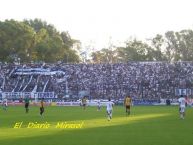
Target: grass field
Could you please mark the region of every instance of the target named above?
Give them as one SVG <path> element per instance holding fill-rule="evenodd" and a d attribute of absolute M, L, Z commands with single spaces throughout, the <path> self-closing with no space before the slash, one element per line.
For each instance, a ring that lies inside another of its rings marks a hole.
<path fill-rule="evenodd" d="M 113 119 L 107 122 L 105 108 L 100 111 L 97 111 L 96 107 L 89 107 L 85 110 L 79 107 L 46 107 L 44 117 L 39 116 L 39 107 L 30 107 L 30 112 L 26 115 L 23 107 L 9 107 L 7 111 L 0 110 L 0 144 L 3 145 L 126 145 L 130 144 L 131 145 L 193 145 L 193 108 L 187 108 L 186 113 L 186 118 L 183 120 L 179 119 L 177 106 L 133 106 L 131 116 L 126 117 L 123 107 L 114 106 Z M 58 122 L 75 123 L 84 123 L 82 128 L 73 129 L 61 128 L 55 128 L 55 126 Z M 50 128 L 26 128 L 29 122 L 45 123 L 46 122 L 50 124 Z M 13 128 L 16 122 L 23 122 L 21 128 Z"/>

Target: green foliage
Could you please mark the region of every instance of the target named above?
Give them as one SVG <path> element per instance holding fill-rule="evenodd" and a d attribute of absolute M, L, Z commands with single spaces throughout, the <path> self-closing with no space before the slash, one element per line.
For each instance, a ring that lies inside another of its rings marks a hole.
<path fill-rule="evenodd" d="M 94 61 L 94 62 L 101 63 L 101 62 L 106 63 L 113 63 L 117 62 L 117 52 L 115 50 L 109 49 L 105 49 L 105 48 L 100 51 L 97 51 L 93 53 L 92 52 L 92 57 Z"/>
<path fill-rule="evenodd" d="M 53 25 L 47 24 L 48 23 L 39 19 L 35 19 L 33 20 L 25 20 L 21 22 L 13 20 L 5 20 L 4 22 L 0 21 L 0 61 L 13 62 L 18 60 L 19 58 L 21 62 L 41 61 L 50 62 L 55 62 L 59 61 L 76 63 L 80 62 L 80 58 L 76 51 L 72 49 L 74 44 L 82 44 L 77 40 L 71 38 L 68 32 L 59 32 Z M 103 48 L 102 50 L 92 53 L 91 57 L 93 62 L 99 63 L 103 62 L 107 63 L 111 63 L 133 61 L 193 61 L 193 30 L 183 30 L 179 32 L 170 31 L 166 32 L 164 36 L 158 34 L 153 38 L 151 39 L 149 43 L 134 39 L 134 40 L 127 41 L 125 47 L 115 47 Z M 77 50 L 81 48 L 77 45 Z"/>
<path fill-rule="evenodd" d="M 119 62 L 136 61 L 140 61 L 153 60 L 152 55 L 152 51 L 153 51 L 151 47 L 141 41 L 135 40 L 131 41 L 129 41 L 126 43 L 126 47 L 118 47 L 114 50 L 107 49 L 103 49 L 100 51 L 95 52 L 92 54 L 92 58 L 94 62 L 103 62 L 107 63 L 115 62 Z"/>
<path fill-rule="evenodd" d="M 18 22 L 13 20 L 8 21 L 7 19 L 5 22 L 0 22 L 0 60 L 5 61 L 12 61 L 16 58 L 22 58 L 23 61 L 29 61 L 29 59 L 28 57 L 31 45 L 33 42 L 34 33 L 33 28 L 30 27 L 26 25 L 22 22 Z"/>
<path fill-rule="evenodd" d="M 68 62 L 79 62 L 79 57 L 76 53 L 76 52 L 72 50 L 72 48 L 74 41 L 67 32 L 63 32 L 61 33 L 57 31 L 55 27 L 39 19 L 34 19 L 36 20 L 24 20 L 23 22 L 19 22 L 14 20 L 7 20 L 4 22 L 0 22 L 0 61 L 3 61 L 12 62 L 16 59 L 20 58 L 21 62 L 41 61 L 50 62 L 65 61 L 65 58 L 66 54 L 74 56 L 68 58 Z"/>
<path fill-rule="evenodd" d="M 121 51 L 123 51 L 125 56 L 124 57 L 125 61 L 144 61 L 150 59 L 146 56 L 148 56 L 149 48 L 149 46 L 141 41 L 135 40 L 131 41 L 130 41 L 126 43 L 126 47 Z"/>
<path fill-rule="evenodd" d="M 115 55 L 111 54 L 111 56 L 115 62 L 139 61 L 192 61 L 193 59 L 193 30 L 183 30 L 179 32 L 170 31 L 166 32 L 164 36 L 158 34 L 153 38 L 150 41 L 150 43 L 144 42 L 135 39 L 126 42 L 126 46 L 124 47 L 118 47 L 113 51 Z M 111 51 L 108 49 L 103 49 L 100 51 L 94 52 L 92 55 L 92 60 L 95 62 L 111 62 L 107 59 L 109 55 L 108 51 Z"/>

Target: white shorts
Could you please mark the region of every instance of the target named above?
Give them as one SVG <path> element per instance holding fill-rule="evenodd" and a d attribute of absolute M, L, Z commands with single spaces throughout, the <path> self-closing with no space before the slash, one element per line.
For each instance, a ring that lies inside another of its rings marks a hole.
<path fill-rule="evenodd" d="M 2 103 L 4 104 L 2 105 L 7 107 L 9 105 L 6 103 Z"/>
<path fill-rule="evenodd" d="M 180 107 L 179 110 L 180 113 L 184 113 L 185 111 L 185 107 Z"/>

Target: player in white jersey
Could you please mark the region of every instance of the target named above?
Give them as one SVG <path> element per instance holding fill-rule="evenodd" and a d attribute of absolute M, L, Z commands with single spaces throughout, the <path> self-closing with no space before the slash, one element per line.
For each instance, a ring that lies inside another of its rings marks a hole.
<path fill-rule="evenodd" d="M 107 116 L 109 122 L 111 118 L 112 120 L 112 112 L 114 103 L 112 102 L 110 98 L 109 99 L 107 103 L 106 102 L 107 110 Z"/>
<path fill-rule="evenodd" d="M 100 111 L 101 107 L 101 103 L 100 98 L 97 102 L 97 111 Z"/>
<path fill-rule="evenodd" d="M 180 118 L 183 119 L 184 119 L 185 115 L 185 114 L 186 100 L 184 96 L 182 94 L 178 100 L 179 104 L 179 108 Z"/>

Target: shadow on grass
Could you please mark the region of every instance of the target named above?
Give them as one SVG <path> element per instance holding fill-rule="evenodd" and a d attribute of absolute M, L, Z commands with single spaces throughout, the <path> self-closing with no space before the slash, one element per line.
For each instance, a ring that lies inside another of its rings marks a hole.
<path fill-rule="evenodd" d="M 145 132 L 151 124 L 151 121 L 170 116 L 170 114 L 147 114 L 145 115 L 126 117 L 115 117 L 109 122 L 105 119 L 96 119 L 84 120 L 84 125 L 82 129 L 57 129 L 53 126 L 48 129 L 30 129 L 26 128 L 16 129 L 10 128 L 1 130 L 0 137 L 0 141 L 2 145 L 30 145 L 86 145 L 91 145 L 89 144 L 96 145 L 118 145 L 127 144 L 127 138 L 129 137 L 131 141 L 136 141 L 140 143 L 142 142 L 137 139 L 143 131 L 144 136 L 148 136 L 148 132 Z M 81 120 L 77 121 L 68 121 L 68 123 L 80 123 Z M 51 122 L 51 124 L 55 124 L 58 122 Z"/>

